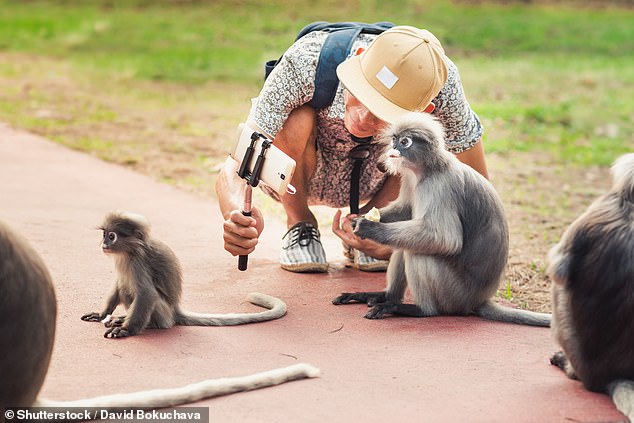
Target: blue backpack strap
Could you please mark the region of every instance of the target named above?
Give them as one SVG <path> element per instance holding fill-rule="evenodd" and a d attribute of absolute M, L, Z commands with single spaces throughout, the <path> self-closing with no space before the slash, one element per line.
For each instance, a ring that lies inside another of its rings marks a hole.
<path fill-rule="evenodd" d="M 333 102 L 339 82 L 336 72 L 337 66 L 345 60 L 349 55 L 351 51 L 352 45 L 360 33 L 378 34 L 394 26 L 391 22 L 378 22 L 374 24 L 369 24 L 357 22 L 341 22 L 337 23 L 317 22 L 305 27 L 313 30 L 320 30 L 330 32 L 321 50 L 316 71 L 315 86 L 312 100 L 307 104 L 316 109 L 320 109 L 328 106 Z"/>
<path fill-rule="evenodd" d="M 339 81 L 336 74 L 336 67 L 349 56 L 352 45 L 360 33 L 379 34 L 395 25 L 390 22 L 377 22 L 372 24 L 357 22 L 340 22 L 332 23 L 324 21 L 317 21 L 307 25 L 300 30 L 295 41 L 314 31 L 330 32 L 320 52 L 315 79 L 315 88 L 312 100 L 307 103 L 316 110 L 329 106 L 334 99 Z M 265 63 L 265 80 L 280 60 L 270 60 Z"/>
<path fill-rule="evenodd" d="M 340 29 L 330 33 L 325 42 L 321 50 L 316 71 L 315 82 L 315 87 L 312 100 L 307 104 L 316 109 L 320 109 L 326 107 L 331 104 L 334 98 L 339 81 L 336 72 L 337 66 L 346 59 L 348 55 L 353 42 L 361 31 L 361 27 L 351 27 L 353 28 Z"/>

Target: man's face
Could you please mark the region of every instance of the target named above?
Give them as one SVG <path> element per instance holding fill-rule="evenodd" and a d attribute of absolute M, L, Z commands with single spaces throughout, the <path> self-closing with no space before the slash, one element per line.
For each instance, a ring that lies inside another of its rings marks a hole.
<path fill-rule="evenodd" d="M 345 107 L 344 124 L 346 129 L 353 135 L 360 138 L 370 137 L 375 135 L 387 125 L 387 122 L 381 120 L 374 115 L 351 94 L 346 89 L 344 92 L 344 103 Z"/>

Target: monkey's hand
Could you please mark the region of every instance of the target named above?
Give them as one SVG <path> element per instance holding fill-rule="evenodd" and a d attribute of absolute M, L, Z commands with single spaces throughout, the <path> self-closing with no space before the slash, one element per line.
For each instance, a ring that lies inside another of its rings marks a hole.
<path fill-rule="evenodd" d="M 353 230 L 355 235 L 362 239 L 371 239 L 378 242 L 382 243 L 380 239 L 377 238 L 381 231 L 380 229 L 381 223 L 369 220 L 362 217 L 354 218 L 352 224 Z"/>
<path fill-rule="evenodd" d="M 122 326 L 116 326 L 110 328 L 104 333 L 104 337 L 107 338 L 122 338 L 126 337 L 131 336 L 131 334 L 128 330 L 128 329 Z"/>
<path fill-rule="evenodd" d="M 88 313 L 82 316 L 81 320 L 85 321 L 94 322 L 100 322 L 105 318 L 107 314 L 106 313 L 92 312 L 93 313 Z"/>
<path fill-rule="evenodd" d="M 369 306 L 373 306 L 378 303 L 382 303 L 386 301 L 386 293 L 383 291 L 379 292 L 367 292 L 347 293 L 343 293 L 332 301 L 333 305 L 338 305 L 356 303 L 365 303 Z"/>

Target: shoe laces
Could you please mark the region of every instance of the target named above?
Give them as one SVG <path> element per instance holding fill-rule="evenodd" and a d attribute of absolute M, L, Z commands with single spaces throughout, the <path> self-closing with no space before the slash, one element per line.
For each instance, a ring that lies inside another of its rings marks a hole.
<path fill-rule="evenodd" d="M 301 246 L 307 246 L 314 240 L 320 243 L 320 235 L 318 229 L 311 224 L 307 222 L 299 222 L 290 228 L 283 238 L 285 238 L 290 235 L 290 239 L 286 249 L 297 244 Z"/>

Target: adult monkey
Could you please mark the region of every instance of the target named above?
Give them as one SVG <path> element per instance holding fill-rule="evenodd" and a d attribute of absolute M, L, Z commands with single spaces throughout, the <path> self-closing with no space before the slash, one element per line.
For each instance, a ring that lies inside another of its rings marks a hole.
<path fill-rule="evenodd" d="M 354 220 L 355 232 L 359 237 L 371 239 L 394 248 L 387 273 L 387 289 L 383 292 L 345 293 L 333 300 L 334 304 L 365 302 L 374 307 L 365 316 L 374 319 L 393 314 L 421 317 L 441 315 L 474 315 L 493 320 L 539 326 L 550 326 L 550 314 L 501 307 L 491 299 L 498 287 L 508 256 L 508 229 L 501 201 L 491 184 L 481 175 L 444 149 L 444 130 L 436 119 L 425 113 L 411 113 L 388 128 L 383 135 L 387 168 L 390 172 L 401 175 L 402 186 L 398 199 L 380 211 L 380 222 L 374 222 L 361 217 Z M 401 303 L 407 287 L 413 294 L 414 304 Z"/>
<path fill-rule="evenodd" d="M 126 407 L 161 408 L 191 402 L 205 398 L 269 386 L 307 377 L 317 377 L 318 369 L 303 363 L 248 376 L 215 380 L 211 379 L 179 388 L 157 390 L 106 396 L 74 401 L 55 401 L 37 398 L 48 369 L 55 335 L 56 307 L 55 293 L 49 272 L 41 258 L 25 240 L 0 221 L 0 343 L 2 350 L 0 357 L 0 373 L 2 380 L 0 387 L 0 422 L 4 421 L 4 409 L 8 407 L 26 407 L 31 406 L 54 407 Z"/>
<path fill-rule="evenodd" d="M 612 167 L 613 184 L 610 190 L 590 205 L 586 212 L 577 218 L 564 233 L 558 244 L 553 247 L 549 253 L 548 271 L 554 282 L 552 288 L 553 316 L 553 333 L 564 351 L 556 353 L 551 359 L 551 363 L 558 366 L 571 378 L 580 379 L 586 388 L 590 390 L 609 393 L 619 410 L 634 422 L 634 152 L 618 158 Z"/>

